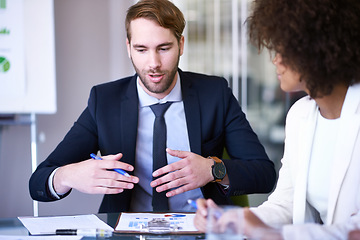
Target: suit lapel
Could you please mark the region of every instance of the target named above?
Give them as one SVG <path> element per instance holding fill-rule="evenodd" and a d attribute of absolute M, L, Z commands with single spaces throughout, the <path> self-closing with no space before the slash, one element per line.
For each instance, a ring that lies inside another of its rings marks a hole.
<path fill-rule="evenodd" d="M 313 141 L 314 133 L 316 125 L 318 113 L 318 108 L 315 103 L 313 107 L 310 111 L 309 109 L 308 115 L 299 121 L 299 129 L 298 127 L 299 134 L 299 138 L 298 142 L 299 144 L 298 148 L 299 160 L 298 167 L 299 165 L 298 173 L 295 181 L 294 196 L 294 209 L 293 220 L 294 224 L 300 224 L 305 222 L 306 216 L 306 196 L 308 179 L 308 175 L 310 159 Z"/>
<path fill-rule="evenodd" d="M 186 120 L 189 138 L 191 152 L 201 155 L 201 132 L 200 111 L 200 107 L 198 98 L 195 89 L 191 85 L 191 80 L 187 78 L 185 74 L 180 70 L 179 71 L 182 89 L 182 93 Z"/>
<path fill-rule="evenodd" d="M 344 102 L 341 114 L 339 131 L 338 134 L 338 141 L 336 145 L 337 147 L 334 154 L 333 167 L 332 169 L 330 191 L 328 206 L 328 211 L 327 224 L 331 224 L 333 221 L 334 214 L 341 187 L 352 158 L 355 141 L 359 132 L 360 124 L 360 114 L 356 112 L 359 107 L 360 101 L 360 84 L 349 88 Z"/>
<path fill-rule="evenodd" d="M 135 163 L 136 141 L 137 136 L 138 118 L 138 101 L 139 103 L 138 96 L 136 86 L 136 80 L 137 76 L 135 75 L 129 84 L 126 94 L 122 97 L 121 102 L 121 128 L 122 132 L 120 133 L 121 137 L 122 146 L 124 156 L 127 160 L 128 163 L 133 164 Z"/>

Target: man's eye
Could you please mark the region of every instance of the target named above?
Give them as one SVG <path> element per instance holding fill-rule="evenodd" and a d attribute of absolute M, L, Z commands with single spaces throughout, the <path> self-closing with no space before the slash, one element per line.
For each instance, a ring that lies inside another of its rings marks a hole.
<path fill-rule="evenodd" d="M 160 48 L 160 51 L 168 51 L 170 49 L 168 48 Z"/>
<path fill-rule="evenodd" d="M 145 49 L 136 49 L 137 52 L 142 53 L 146 51 Z"/>

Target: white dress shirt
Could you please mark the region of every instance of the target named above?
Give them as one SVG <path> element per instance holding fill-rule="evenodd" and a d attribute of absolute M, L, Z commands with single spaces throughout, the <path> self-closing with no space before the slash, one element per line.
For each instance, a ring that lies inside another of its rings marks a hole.
<path fill-rule="evenodd" d="M 139 111 L 138 130 L 136 148 L 136 155 L 134 175 L 139 177 L 140 181 L 135 187 L 131 202 L 130 211 L 138 212 L 145 211 L 152 211 L 152 188 L 150 185 L 152 178 L 153 168 L 152 170 L 153 127 L 155 116 L 150 107 L 152 105 L 158 103 L 164 103 L 168 101 L 173 102 L 164 115 L 167 128 L 167 147 L 175 150 L 190 151 L 190 146 L 181 91 L 180 76 L 178 75 L 176 84 L 172 90 L 167 96 L 160 100 L 149 95 L 145 92 L 139 84 L 140 79 L 137 80 L 137 87 L 139 99 Z M 187 199 L 196 199 L 204 196 L 199 188 L 169 198 L 169 211 L 196 211 L 187 203 Z M 175 162 L 180 159 L 167 154 L 168 165 Z"/>

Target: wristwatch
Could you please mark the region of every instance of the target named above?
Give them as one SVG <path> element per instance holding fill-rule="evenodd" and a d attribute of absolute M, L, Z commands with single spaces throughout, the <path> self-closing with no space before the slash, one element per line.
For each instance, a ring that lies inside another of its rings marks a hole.
<path fill-rule="evenodd" d="M 222 160 L 216 157 L 213 157 L 209 156 L 208 158 L 212 159 L 214 161 L 214 165 L 212 167 L 212 174 L 214 178 L 213 182 L 219 182 L 223 180 L 223 179 L 226 175 L 226 168 Z"/>

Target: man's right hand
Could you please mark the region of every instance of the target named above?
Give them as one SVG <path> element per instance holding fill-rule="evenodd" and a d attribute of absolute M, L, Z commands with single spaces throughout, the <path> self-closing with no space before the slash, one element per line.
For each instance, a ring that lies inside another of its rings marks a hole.
<path fill-rule="evenodd" d="M 64 194 L 73 188 L 83 193 L 96 194 L 117 194 L 122 192 L 126 189 L 131 189 L 135 186 L 133 185 L 139 182 L 139 178 L 135 176 L 126 177 L 114 171 L 107 171 L 110 169 L 120 168 L 126 171 L 134 171 L 134 166 L 118 161 L 123 157 L 122 152 L 115 155 L 102 156 L 102 160 L 97 160 L 91 159 L 72 164 L 66 165 L 59 168 L 54 175 L 53 184 L 55 191 L 59 194 Z"/>

